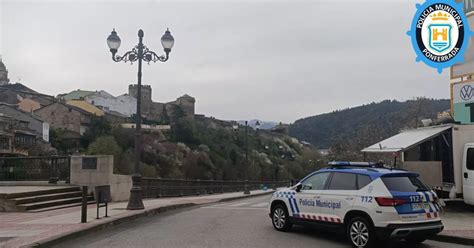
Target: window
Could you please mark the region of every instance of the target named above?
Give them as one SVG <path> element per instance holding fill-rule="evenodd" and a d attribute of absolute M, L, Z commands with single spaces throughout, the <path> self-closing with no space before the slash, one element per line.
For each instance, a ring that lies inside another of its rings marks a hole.
<path fill-rule="evenodd" d="M 348 173 L 334 173 L 333 175 L 328 189 L 331 190 L 355 190 L 357 189 L 356 184 L 356 174 Z"/>
<path fill-rule="evenodd" d="M 305 190 L 320 190 L 324 189 L 327 180 L 329 175 L 329 173 L 317 173 L 306 179 L 302 182 L 302 189 Z"/>
<path fill-rule="evenodd" d="M 474 148 L 468 148 L 467 150 L 466 161 L 466 165 L 467 169 L 472 170 L 474 170 Z"/>
<path fill-rule="evenodd" d="M 407 192 L 411 192 L 428 191 L 429 189 L 421 182 L 417 176 L 411 175 L 410 176 L 406 176 L 386 177 L 382 177 L 382 180 L 387 188 L 391 191 Z"/>
<path fill-rule="evenodd" d="M 0 138 L 0 149 L 10 149 L 10 142 L 9 138 L 2 138 L 4 137 Z"/>
<path fill-rule="evenodd" d="M 357 177 L 357 183 L 358 187 L 356 188 L 360 189 L 364 187 L 370 183 L 372 181 L 370 177 L 366 175 L 362 175 L 358 174 Z"/>

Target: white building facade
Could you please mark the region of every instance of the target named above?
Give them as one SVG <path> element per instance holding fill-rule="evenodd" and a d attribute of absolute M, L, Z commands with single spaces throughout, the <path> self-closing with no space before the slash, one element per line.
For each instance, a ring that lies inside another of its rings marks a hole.
<path fill-rule="evenodd" d="M 136 106 L 137 102 L 136 99 L 128 94 L 124 94 L 117 97 L 115 97 L 109 93 L 103 90 L 91 94 L 85 97 L 85 100 L 90 103 L 105 110 L 115 111 L 128 117 L 129 117 L 136 113 Z"/>

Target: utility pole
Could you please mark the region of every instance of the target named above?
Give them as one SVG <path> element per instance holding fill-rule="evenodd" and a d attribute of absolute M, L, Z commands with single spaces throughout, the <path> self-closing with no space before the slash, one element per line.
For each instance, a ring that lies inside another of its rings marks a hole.
<path fill-rule="evenodd" d="M 248 171 L 249 167 L 248 158 L 248 121 L 245 121 L 245 159 L 246 163 L 245 170 L 245 180 L 244 190 L 244 194 L 250 194 L 248 182 L 249 180 L 248 175 L 249 175 Z"/>

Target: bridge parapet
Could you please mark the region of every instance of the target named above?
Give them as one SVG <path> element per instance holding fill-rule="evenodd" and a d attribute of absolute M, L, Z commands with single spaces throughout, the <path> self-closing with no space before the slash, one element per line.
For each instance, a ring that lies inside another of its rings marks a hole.
<path fill-rule="evenodd" d="M 233 181 L 211 180 L 194 180 L 172 179 L 142 178 L 142 183 L 143 193 L 145 198 L 173 197 L 178 196 L 187 196 L 219 193 L 223 193 L 244 191 L 247 184 L 249 190 L 269 189 L 277 187 L 288 187 L 290 182 L 284 181 Z"/>
<path fill-rule="evenodd" d="M 71 184 L 86 186 L 92 191 L 96 186 L 105 185 L 110 185 L 112 201 L 124 201 L 128 200 L 132 183 L 131 175 L 121 175 L 113 173 L 114 161 L 113 155 L 100 155 L 86 156 L 80 155 L 82 156 L 71 156 Z"/>

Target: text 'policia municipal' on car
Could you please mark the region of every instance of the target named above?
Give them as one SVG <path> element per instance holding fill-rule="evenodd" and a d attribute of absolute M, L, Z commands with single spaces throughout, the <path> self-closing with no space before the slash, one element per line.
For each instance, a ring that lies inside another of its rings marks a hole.
<path fill-rule="evenodd" d="M 347 237 L 354 247 L 364 248 L 373 247 L 379 240 L 394 239 L 404 239 L 408 242 L 419 243 L 443 230 L 443 226 L 439 214 L 440 208 L 437 195 L 421 182 L 417 173 L 396 169 L 386 168 L 379 164 L 356 162 L 330 162 L 329 167 L 310 174 L 293 187 L 277 191 L 273 194 L 270 204 L 270 215 L 274 228 L 279 231 L 288 231 L 293 224 L 312 224 L 322 227 L 327 230 L 342 231 L 346 233 Z"/>

